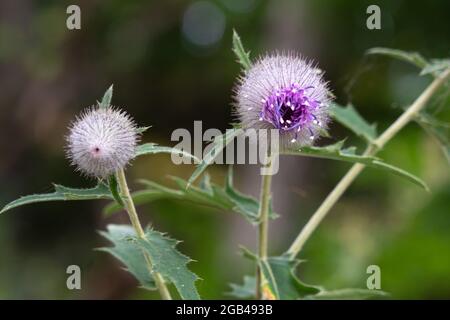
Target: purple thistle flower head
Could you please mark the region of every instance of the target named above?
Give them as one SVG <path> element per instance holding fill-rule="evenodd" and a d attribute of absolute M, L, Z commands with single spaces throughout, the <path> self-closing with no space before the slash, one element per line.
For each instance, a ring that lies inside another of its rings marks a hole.
<path fill-rule="evenodd" d="M 281 147 L 291 148 L 297 146 L 311 145 L 326 129 L 329 121 L 328 108 L 331 101 L 331 94 L 323 78 L 321 70 L 313 66 L 313 64 L 296 55 L 292 54 L 276 54 L 263 57 L 258 61 L 241 77 L 235 92 L 235 98 L 236 112 L 244 128 L 267 129 L 273 128 L 279 130 Z"/>
<path fill-rule="evenodd" d="M 72 164 L 85 175 L 100 178 L 105 178 L 114 173 L 118 170 L 124 168 L 135 155 L 135 151 L 139 136 L 135 123 L 128 114 L 123 111 L 110 107 L 106 108 L 92 107 L 86 110 L 72 123 L 68 136 L 66 137 L 67 143 L 66 153 Z"/>

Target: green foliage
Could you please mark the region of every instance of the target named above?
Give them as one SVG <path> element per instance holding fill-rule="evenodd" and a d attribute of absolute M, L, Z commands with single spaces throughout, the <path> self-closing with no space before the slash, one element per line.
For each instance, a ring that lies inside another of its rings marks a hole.
<path fill-rule="evenodd" d="M 137 237 L 133 228 L 127 225 L 107 225 L 107 232 L 100 232 L 100 234 L 113 243 L 113 247 L 100 248 L 99 250 L 107 252 L 111 254 L 122 262 L 126 266 L 126 270 L 133 274 L 143 287 L 151 290 L 155 289 L 155 283 L 149 272 L 144 255 L 144 251 L 148 254 L 152 265 L 152 272 L 158 272 L 167 280 L 175 285 L 180 295 L 184 299 L 200 299 L 194 284 L 198 277 L 185 267 L 191 260 L 176 250 L 175 246 L 178 242 L 165 236 L 161 233 L 150 229 L 146 231 L 145 239 Z"/>
<path fill-rule="evenodd" d="M 104 95 L 100 103 L 99 102 L 99 107 L 102 108 L 107 108 L 110 106 L 113 93 L 113 85 L 111 85 L 107 90 Z"/>
<path fill-rule="evenodd" d="M 349 129 L 354 133 L 359 136 L 365 139 L 368 143 L 372 143 L 376 139 L 377 135 L 376 129 L 376 125 L 368 123 L 357 111 L 354 107 L 350 104 L 345 107 L 341 106 L 337 104 L 333 103 L 330 107 L 330 111 L 333 118 L 338 122 Z"/>
<path fill-rule="evenodd" d="M 282 256 L 270 257 L 265 260 L 260 260 L 259 265 L 263 273 L 264 277 L 268 282 L 271 291 L 275 296 L 276 299 L 288 300 L 301 299 L 308 295 L 313 295 L 319 293 L 320 289 L 319 287 L 307 285 L 300 281 L 294 273 L 294 271 L 300 262 L 299 260 L 290 260 L 288 257 Z"/>
<path fill-rule="evenodd" d="M 176 154 L 193 159 L 197 162 L 200 162 L 200 159 L 199 159 L 193 155 L 183 150 L 182 150 L 175 148 L 163 146 L 160 146 L 155 143 L 145 143 L 138 146 L 137 145 L 136 153 L 136 157 L 144 155 L 161 153 Z"/>
<path fill-rule="evenodd" d="M 220 210 L 236 212 L 255 225 L 260 223 L 259 211 L 260 205 L 256 199 L 238 191 L 233 184 L 233 172 L 231 166 L 223 186 L 212 183 L 209 175 L 204 173 L 230 142 L 243 131 L 238 128 L 234 128 L 219 136 L 208 146 L 209 150 L 202 160 L 182 150 L 170 147 L 160 146 L 154 143 L 145 143 L 137 147 L 136 156 L 161 153 L 178 154 L 195 160 L 198 165 L 190 178 L 186 181 L 176 177 L 171 178 L 178 185 L 174 189 L 151 181 L 141 180 L 146 188 L 133 194 L 133 199 L 136 205 L 147 203 L 159 199 L 170 199 L 186 201 Z M 195 284 L 199 278 L 186 267 L 191 260 L 176 250 L 176 241 L 155 230 L 147 229 L 144 238 L 137 237 L 133 227 L 126 225 L 107 225 L 107 231 L 99 232 L 114 245 L 98 249 L 109 253 L 122 262 L 127 270 L 138 280 L 143 288 L 154 290 L 156 286 L 151 274 L 158 271 L 167 282 L 173 283 L 182 299 L 200 299 Z M 385 292 L 375 290 L 353 289 L 326 290 L 321 287 L 308 285 L 302 282 L 295 273 L 300 262 L 285 255 L 260 258 L 247 250 L 243 253 L 254 261 L 263 273 L 264 293 L 266 297 L 278 299 L 362 299 L 387 297 Z M 11 202 L 1 209 L 0 214 L 13 208 L 32 203 L 54 201 L 104 199 L 113 200 L 104 210 L 108 215 L 123 208 L 123 200 L 115 176 L 110 176 L 106 182 L 100 180 L 94 188 L 80 189 L 54 185 L 55 190 L 51 193 L 28 195 Z M 357 163 L 396 174 L 426 189 L 427 185 L 419 178 L 376 157 L 356 153 L 356 147 L 344 148 L 344 139 L 334 144 L 322 147 L 312 146 L 285 151 L 281 154 L 313 157 Z M 391 254 L 383 259 L 398 262 L 398 251 L 417 253 L 411 257 L 411 265 L 427 256 L 428 250 L 437 247 L 439 252 L 445 252 L 445 241 L 434 238 L 436 230 L 448 223 L 448 216 L 435 216 L 435 224 L 418 223 L 421 227 L 419 234 L 406 232 L 405 243 L 399 242 L 401 248 L 393 246 Z M 377 137 L 376 126 L 366 121 L 351 104 L 345 107 L 334 104 L 330 108 L 333 118 L 369 144 L 373 144 Z M 419 53 L 383 48 L 369 49 L 368 54 L 385 55 L 411 63 L 421 69 L 421 76 L 430 74 L 436 77 L 450 66 L 450 59 L 425 60 Z M 423 112 L 417 116 L 416 121 L 439 142 L 450 164 L 450 124 L 439 120 L 428 112 Z M 242 285 L 230 284 L 232 290 L 229 294 L 239 298 L 254 298 L 256 282 L 255 277 L 245 276 Z M 233 49 L 238 61 L 246 72 L 251 66 L 250 52 L 246 51 L 237 32 L 233 30 Z M 443 274 L 435 283 L 447 283 L 448 267 L 439 261 L 425 261 Z M 99 104 L 100 109 L 110 107 L 114 87 L 110 85 Z M 437 209 L 431 205 L 427 210 L 434 212 L 446 207 L 448 197 L 447 193 Z M 151 127 L 138 127 L 137 132 L 141 134 Z M 147 256 L 151 260 L 152 270 L 148 270 L 146 260 Z M 274 219 L 277 215 L 270 206 L 269 216 Z M 198 185 L 192 184 L 203 174 L 203 178 Z"/>
<path fill-rule="evenodd" d="M 370 54 L 383 55 L 387 56 L 410 63 L 421 69 L 420 75 L 426 75 L 430 74 L 436 77 L 446 69 L 450 68 L 450 59 L 432 59 L 428 61 L 424 58 L 417 52 L 408 52 L 396 49 L 384 48 L 370 48 L 365 54 Z"/>
<path fill-rule="evenodd" d="M 243 299 L 248 299 L 254 297 L 256 288 L 256 278 L 253 276 L 244 276 L 243 284 L 238 284 L 230 283 L 231 291 L 227 293 L 227 295 L 238 298 Z"/>
<path fill-rule="evenodd" d="M 379 290 L 373 290 L 349 288 L 330 291 L 318 286 L 308 285 L 299 280 L 296 274 L 297 267 L 301 261 L 296 259 L 290 259 L 287 255 L 269 257 L 265 259 L 261 259 L 247 249 L 242 248 L 244 256 L 256 262 L 263 273 L 264 278 L 267 283 L 268 290 L 264 291 L 267 298 L 286 300 L 296 300 L 300 299 L 311 300 L 322 300 L 343 299 L 347 300 L 354 299 L 365 299 L 382 298 L 387 296 L 386 292 Z M 240 298 L 254 298 L 256 282 L 254 277 L 245 276 L 243 284 L 230 284 L 232 291 L 227 294 Z"/>
<path fill-rule="evenodd" d="M 240 213 L 249 221 L 255 224 L 259 223 L 259 211 L 260 205 L 258 201 L 252 197 L 243 194 L 233 187 L 233 173 L 232 166 L 229 166 L 228 174 L 225 185 L 225 193 L 229 199 L 234 205 L 232 209 L 236 212 Z M 269 211 L 269 217 L 276 218 L 277 214 L 272 210 L 272 206 L 270 206 Z"/>
<path fill-rule="evenodd" d="M 360 163 L 370 167 L 383 170 L 400 176 L 427 190 L 430 190 L 424 181 L 412 174 L 407 172 L 404 170 L 384 162 L 380 159 L 376 157 L 363 155 L 359 155 L 355 153 L 356 148 L 354 147 L 343 148 L 344 142 L 344 139 L 334 144 L 322 147 L 312 146 L 306 147 L 296 150 L 287 150 L 282 152 L 282 154 L 314 157 L 321 158 L 344 161 L 355 163 Z"/>
<path fill-rule="evenodd" d="M 136 192 L 135 191 L 132 195 L 133 200 L 136 205 L 140 205 L 152 202 L 155 200 L 161 199 L 184 200 L 221 209 L 227 208 L 229 207 L 220 202 L 221 195 L 211 194 L 200 188 L 194 186 L 188 189 L 184 188 L 175 189 L 167 187 L 152 181 L 144 180 L 140 180 L 147 188 Z M 116 204 L 117 203 L 112 202 L 103 209 L 105 215 L 109 215 L 121 210 L 121 207 Z M 182 179 L 172 177 L 173 180 L 178 182 Z"/>
<path fill-rule="evenodd" d="M 238 136 L 242 133 L 242 129 L 238 128 L 233 128 L 227 130 L 225 134 L 215 137 L 214 141 L 209 145 L 208 144 L 209 151 L 205 154 L 203 158 L 198 165 L 191 176 L 188 181 L 188 187 L 190 187 L 193 182 L 205 171 L 207 167 L 213 163 L 217 156 L 219 156 L 222 151 L 234 138 Z"/>
<path fill-rule="evenodd" d="M 187 257 L 176 250 L 175 247 L 178 241 L 169 238 L 161 233 L 151 229 L 147 229 L 145 236 L 145 239 L 133 237 L 133 239 L 137 245 L 149 255 L 152 265 L 153 271 L 161 274 L 166 279 L 175 285 L 182 299 L 192 300 L 196 300 L 200 299 L 194 283 L 199 279 L 195 274 L 188 270 L 186 265 L 192 260 Z"/>
<path fill-rule="evenodd" d="M 111 194 L 118 204 L 119 204 L 122 208 L 124 204 L 121 196 L 120 193 L 116 176 L 114 175 L 112 175 L 108 177 L 108 184 Z"/>
<path fill-rule="evenodd" d="M 275 274 L 277 275 L 279 281 L 283 281 L 284 285 L 277 285 L 283 289 L 285 289 L 294 294 L 292 299 L 313 300 L 355 300 L 378 299 L 388 298 L 389 294 L 381 290 L 375 290 L 355 288 L 349 288 L 333 290 L 326 290 L 319 287 L 307 286 L 295 277 L 292 273 L 295 269 L 289 269 L 285 267 L 284 262 L 275 267 L 275 269 L 280 268 Z M 237 284 L 231 283 L 230 286 L 232 290 L 226 294 L 240 299 L 250 299 L 254 297 L 256 288 L 256 281 L 255 277 L 248 276 L 244 276 L 243 284 Z M 308 294 L 295 298 L 297 295 L 297 290 L 304 294 L 305 289 L 307 290 L 316 291 L 312 294 Z"/>
<path fill-rule="evenodd" d="M 112 247 L 99 248 L 98 250 L 110 253 L 119 260 L 126 266 L 126 270 L 130 272 L 140 283 L 143 288 L 151 290 L 155 289 L 155 283 L 148 270 L 143 252 L 130 238 L 136 236 L 134 229 L 128 225 L 115 225 L 111 224 L 107 226 L 107 232 L 101 231 L 100 234 L 115 245 Z"/>
<path fill-rule="evenodd" d="M 376 47 L 370 49 L 366 51 L 366 54 L 377 55 L 383 55 L 410 63 L 416 66 L 421 69 L 427 67 L 428 63 L 419 53 L 415 52 L 406 52 L 401 50 L 388 48 Z"/>
<path fill-rule="evenodd" d="M 60 185 L 54 184 L 55 191 L 51 193 L 29 195 L 21 197 L 11 202 L 6 205 L 1 209 L 0 214 L 17 207 L 29 204 L 41 202 L 59 201 L 76 200 L 85 200 L 108 199 L 113 199 L 108 186 L 101 182 L 99 182 L 98 185 L 92 188 L 71 188 Z"/>
<path fill-rule="evenodd" d="M 153 126 L 145 126 L 143 127 L 138 127 L 136 130 L 138 134 L 142 134 L 146 132 L 146 131 L 152 127 Z"/>
<path fill-rule="evenodd" d="M 233 37 L 232 41 L 233 45 L 232 49 L 235 54 L 237 58 L 238 63 L 242 66 L 245 71 L 249 70 L 251 66 L 250 56 L 250 52 L 245 50 L 242 43 L 240 38 L 237 32 L 233 28 Z"/>
<path fill-rule="evenodd" d="M 295 270 L 301 260 L 291 259 L 286 255 L 269 257 L 262 259 L 244 247 L 241 247 L 243 255 L 256 263 L 260 269 L 267 284 L 265 292 L 266 298 L 278 300 L 293 300 L 300 299 L 308 295 L 316 294 L 322 290 L 319 287 L 307 285 L 300 281 L 295 274 Z M 243 286 L 233 285 L 242 294 L 247 291 Z M 246 284 L 244 280 L 244 286 L 248 285 L 250 281 L 248 279 Z"/>
<path fill-rule="evenodd" d="M 168 199 L 188 201 L 200 205 L 208 206 L 217 209 L 227 211 L 233 211 L 242 215 L 250 222 L 254 224 L 260 223 L 258 215 L 259 209 L 259 203 L 255 198 L 245 195 L 240 192 L 233 186 L 232 168 L 230 165 L 224 188 L 209 181 L 209 175 L 205 174 L 204 178 L 198 187 L 194 185 L 187 189 L 188 182 L 178 177 L 171 177 L 174 182 L 178 185 L 177 189 L 167 187 L 152 181 L 144 180 L 139 180 L 148 188 L 132 194 L 134 202 L 138 205 L 148 203 L 158 199 Z M 107 205 L 104 209 L 104 213 L 108 215 L 121 210 L 121 206 L 114 202 Z M 270 215 L 272 218 L 276 218 L 277 214 L 271 208 Z"/>
<path fill-rule="evenodd" d="M 435 76 L 439 75 L 442 72 L 446 69 L 450 68 L 450 59 L 432 59 L 430 63 L 422 69 L 421 73 L 419 74 L 424 75 L 431 74 Z"/>

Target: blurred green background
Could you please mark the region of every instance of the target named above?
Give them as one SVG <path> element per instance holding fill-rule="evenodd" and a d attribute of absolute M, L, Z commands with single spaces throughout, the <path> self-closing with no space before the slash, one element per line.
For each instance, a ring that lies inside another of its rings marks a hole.
<path fill-rule="evenodd" d="M 141 125 L 153 125 L 143 140 L 169 145 L 171 132 L 178 127 L 193 130 L 193 120 L 202 120 L 204 129 L 213 127 L 225 130 L 233 120 L 231 112 L 232 90 L 240 70 L 230 49 L 232 29 L 236 28 L 254 58 L 267 51 L 293 49 L 317 61 L 324 70 L 339 103 L 352 102 L 364 117 L 378 124 L 379 130 L 385 129 L 420 93 L 431 79 L 419 76 L 416 69 L 401 62 L 363 56 L 368 47 L 382 46 L 421 52 L 427 58 L 449 57 L 450 1 L 297 1 L 293 0 L 105 1 L 53 1 L 1 0 L 0 8 L 0 205 L 5 204 L 21 195 L 51 191 L 51 181 L 73 187 L 94 185 L 73 172 L 64 156 L 64 139 L 69 121 L 84 108 L 96 102 L 112 82 L 115 88 L 113 103 L 128 110 Z M 379 154 L 389 162 L 411 171 L 427 181 L 433 192 L 427 193 L 397 177 L 368 168 L 354 183 L 307 244 L 300 257 L 307 261 L 298 268 L 301 280 L 331 289 L 366 286 L 366 267 L 373 264 L 380 265 L 382 289 L 391 293 L 393 298 L 450 298 L 450 182 L 449 167 L 437 144 L 416 125 L 411 123 Z M 106 219 L 100 214 L 105 201 L 90 202 L 46 203 L 18 208 L 0 216 L 0 298 L 68 299 L 149 298 L 158 296 L 136 288 L 136 282 L 110 255 L 92 250 L 108 244 L 96 233 L 110 223 L 128 223 L 127 216 L 121 213 Z M 238 215 L 173 201 L 161 200 L 139 208 L 143 220 L 151 221 L 155 228 L 183 241 L 178 248 L 197 261 L 189 265 L 203 280 L 197 284 L 203 298 L 227 298 L 228 282 L 242 282 L 243 275 L 253 272 L 253 266 L 239 255 L 239 244 L 255 249 L 256 231 Z M 350 166 L 344 163 L 304 158 L 283 158 L 273 186 L 275 210 L 282 215 L 270 228 L 270 253 L 279 254 L 286 250 L 309 217 Z M 142 177 L 170 185 L 167 175 L 190 176 L 194 166 L 175 166 L 166 154 L 137 159 L 128 171 L 130 180 Z M 258 196 L 259 178 L 257 166 L 236 166 L 236 183 L 243 192 Z M 82 290 L 69 291 L 66 287 L 66 266 L 78 264 L 82 271 Z M 81 7 L 82 30 L 66 29 L 66 7 L 76 3 Z M 380 5 L 382 30 L 366 29 L 366 9 L 369 4 Z M 343 127 L 333 124 L 331 143 L 350 134 Z M 215 182 L 222 182 L 227 166 L 215 166 L 210 170 Z M 347 142 L 362 146 L 358 140 L 350 138 Z"/>

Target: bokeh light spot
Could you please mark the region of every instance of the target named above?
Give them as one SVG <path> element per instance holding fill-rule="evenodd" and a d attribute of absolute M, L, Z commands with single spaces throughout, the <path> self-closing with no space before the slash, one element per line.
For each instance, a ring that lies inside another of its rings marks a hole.
<path fill-rule="evenodd" d="M 183 17 L 182 30 L 184 37 L 193 44 L 199 46 L 208 47 L 212 46 L 220 41 L 224 33 L 226 23 L 226 19 L 222 11 L 215 5 L 206 1 L 199 1 L 190 5 L 187 9 Z"/>

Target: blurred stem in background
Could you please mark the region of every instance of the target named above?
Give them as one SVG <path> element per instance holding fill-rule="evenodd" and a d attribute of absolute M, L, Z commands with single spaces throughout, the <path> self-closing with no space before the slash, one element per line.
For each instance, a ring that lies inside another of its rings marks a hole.
<path fill-rule="evenodd" d="M 130 220 L 139 238 L 145 239 L 145 233 L 139 220 L 139 218 L 127 184 L 125 174 L 123 169 L 116 172 L 119 187 L 121 192 L 121 197 L 123 197 L 124 203 L 125 208 L 130 218 Z M 157 272 L 153 272 L 152 264 L 150 258 L 146 252 L 143 252 L 147 265 L 148 270 L 154 280 L 162 298 L 165 300 L 172 300 L 170 293 L 161 275 Z"/>
<path fill-rule="evenodd" d="M 258 256 L 260 260 L 264 260 L 267 258 L 268 238 L 269 217 L 269 213 L 271 193 L 272 169 L 272 161 L 268 155 L 267 161 L 269 170 L 266 174 L 262 176 L 260 197 L 259 218 L 258 246 Z M 263 277 L 261 268 L 257 265 L 256 276 L 256 299 L 261 299 L 262 297 Z"/>
<path fill-rule="evenodd" d="M 301 231 L 286 253 L 293 259 L 297 256 L 311 235 L 330 210 L 365 167 L 365 165 L 359 163 L 352 166 L 352 167 L 331 192 L 313 215 Z M 373 156 L 405 126 L 417 116 L 420 111 L 424 108 L 430 99 L 437 91 L 441 86 L 445 84 L 450 77 L 450 69 L 446 69 L 431 83 L 403 114 L 370 145 L 367 148 L 364 154 L 366 156 Z"/>

